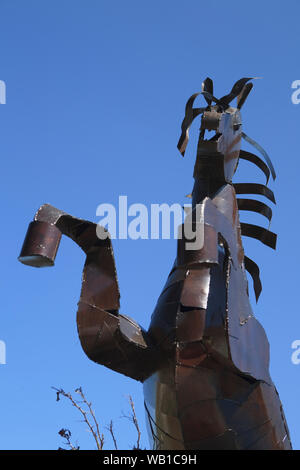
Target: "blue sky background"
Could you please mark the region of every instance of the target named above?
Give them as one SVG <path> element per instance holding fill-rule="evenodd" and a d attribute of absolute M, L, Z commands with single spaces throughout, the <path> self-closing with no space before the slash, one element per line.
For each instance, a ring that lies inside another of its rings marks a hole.
<path fill-rule="evenodd" d="M 266 329 L 271 348 L 271 375 L 280 393 L 295 449 L 300 449 L 299 399 L 300 367 L 291 363 L 291 343 L 300 337 L 299 294 L 299 136 L 300 106 L 291 103 L 291 83 L 299 78 L 299 2 L 295 0 L 265 2 L 253 0 L 248 4 L 238 1 L 161 1 L 43 0 L 0 0 L 0 78 L 7 84 L 7 105 L 0 105 L 1 196 L 2 246 L 0 338 L 7 344 L 7 365 L 0 365 L 0 449 L 55 449 L 63 443 L 57 433 L 61 427 L 68 427 L 82 448 L 93 448 L 93 442 L 76 412 L 68 403 L 56 402 L 51 386 L 62 387 L 69 392 L 81 385 L 91 401 L 103 427 L 113 418 L 120 448 L 129 448 L 135 441 L 134 429 L 120 414 L 128 409 L 126 395 L 133 395 L 143 435 L 143 446 L 149 446 L 144 423 L 142 385 L 87 360 L 79 344 L 75 320 L 84 256 L 73 242 L 63 238 L 54 268 L 39 270 L 21 265 L 17 260 L 28 224 L 40 204 L 47 202 L 76 216 L 96 221 L 96 207 L 103 202 L 117 204 L 119 195 L 128 195 L 128 203 L 185 203 L 184 195 L 191 191 L 197 129 L 196 123 L 186 156 L 183 160 L 176 148 L 186 99 L 200 89 L 202 80 L 209 75 L 215 80 L 215 96 L 226 94 L 241 76 L 260 76 L 242 111 L 245 132 L 264 146 L 273 160 L 278 176 L 272 187 L 278 200 L 271 228 L 280 235 L 276 253 L 254 240 L 245 240 L 246 253 L 260 263 L 264 291 L 258 304 L 252 303 L 256 315 Z M 114 240 L 114 246 L 121 292 L 121 312 L 131 316 L 146 327 L 176 253 L 176 240 Z M 264 182 L 264 176 L 243 161 L 235 179 L 241 182 Z M 263 217 L 251 216 L 252 222 L 265 224 Z M 113 448 L 108 437 L 106 448 Z"/>

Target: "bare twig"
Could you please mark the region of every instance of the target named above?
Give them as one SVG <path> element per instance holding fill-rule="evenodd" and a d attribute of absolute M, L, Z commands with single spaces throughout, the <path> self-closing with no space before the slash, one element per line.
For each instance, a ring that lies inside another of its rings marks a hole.
<path fill-rule="evenodd" d="M 83 399 L 84 404 L 86 404 L 93 419 L 96 427 L 96 432 L 94 427 L 91 423 L 88 414 L 79 404 L 72 396 L 71 393 L 66 393 L 63 389 L 59 389 L 52 387 L 56 391 L 57 395 L 57 400 L 58 402 L 61 395 L 68 399 L 76 409 L 80 412 L 83 417 L 84 421 L 87 425 L 95 441 L 98 450 L 103 450 L 104 440 L 104 434 L 100 435 L 98 423 L 97 422 L 93 411 L 91 407 L 91 404 L 87 402 L 81 388 L 75 390 L 80 394 Z"/>
<path fill-rule="evenodd" d="M 137 440 L 136 444 L 133 448 L 133 450 L 141 450 L 140 448 L 140 444 L 141 434 L 138 422 L 136 415 L 134 403 L 131 395 L 129 395 L 128 400 L 130 405 L 131 411 L 130 415 L 125 415 L 124 412 L 122 417 L 124 417 L 130 420 L 134 425 L 136 429 L 137 433 Z"/>
<path fill-rule="evenodd" d="M 96 432 L 98 440 L 101 444 L 101 450 L 103 449 L 104 441 L 104 435 L 100 433 L 98 422 L 96 418 L 90 402 L 87 401 L 81 387 L 80 387 L 76 389 L 75 392 L 80 394 L 80 395 L 83 400 L 84 404 L 86 404 L 93 419 L 95 427 L 96 427 Z"/>
<path fill-rule="evenodd" d="M 56 393 L 56 401 L 59 401 L 61 396 L 67 398 L 75 408 L 79 411 L 83 418 L 83 422 L 88 426 L 89 430 L 92 435 L 98 450 L 103 450 L 105 440 L 104 435 L 100 431 L 98 422 L 91 404 L 86 398 L 81 386 L 75 389 L 75 393 L 79 394 L 80 399 L 73 398 L 72 394 L 65 392 L 61 387 L 60 389 L 52 387 Z M 132 447 L 135 450 L 141 450 L 140 446 L 141 434 L 138 422 L 136 415 L 134 403 L 131 394 L 128 398 L 130 406 L 130 414 L 126 416 L 123 412 L 123 416 L 130 420 L 134 424 L 137 434 L 137 440 L 136 445 Z M 71 441 L 71 430 L 62 428 L 59 432 L 59 435 L 65 439 L 65 445 L 67 445 L 70 450 L 79 450 L 79 446 L 74 446 Z M 116 439 L 112 421 L 110 421 L 110 425 L 105 427 L 109 431 L 112 438 L 115 450 L 118 450 L 117 440 Z"/>
<path fill-rule="evenodd" d="M 109 427 L 108 425 L 107 427 L 106 425 L 106 428 L 110 433 L 113 440 L 115 449 L 118 450 L 116 438 L 115 437 L 113 427 L 113 423 L 111 419 Z"/>

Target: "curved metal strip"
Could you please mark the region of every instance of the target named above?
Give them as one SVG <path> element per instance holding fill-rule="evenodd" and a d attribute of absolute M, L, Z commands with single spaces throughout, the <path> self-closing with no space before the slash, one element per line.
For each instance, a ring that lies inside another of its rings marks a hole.
<path fill-rule="evenodd" d="M 242 150 L 240 150 L 240 154 L 239 157 L 244 160 L 246 160 L 254 164 L 260 168 L 264 173 L 266 177 L 266 186 L 268 183 L 270 175 L 270 171 L 269 168 L 263 160 L 256 155 L 250 152 Z"/>
<path fill-rule="evenodd" d="M 273 191 L 271 189 L 264 185 L 255 183 L 235 183 L 233 184 L 236 194 L 254 194 L 261 195 L 266 197 L 275 204 L 277 204 L 276 203 Z"/>
<path fill-rule="evenodd" d="M 253 282 L 253 287 L 255 294 L 256 301 L 258 301 L 260 295 L 262 291 L 262 286 L 260 278 L 260 271 L 258 265 L 251 259 L 246 256 L 244 256 L 244 262 L 245 268 L 249 273 L 251 275 Z"/>
<path fill-rule="evenodd" d="M 274 233 L 262 227 L 252 224 L 244 223 L 240 223 L 241 229 L 241 233 L 242 235 L 257 239 L 263 243 L 264 244 L 274 249 L 276 249 L 276 245 L 277 235 Z"/>
<path fill-rule="evenodd" d="M 239 79 L 235 84 L 234 84 L 230 93 L 224 96 L 220 99 L 220 102 L 227 107 L 229 106 L 229 103 L 241 93 L 246 83 L 250 80 L 254 79 L 256 77 L 247 77 Z"/>
<path fill-rule="evenodd" d="M 185 116 L 189 116 L 188 115 L 191 111 L 195 100 L 200 93 L 198 92 L 194 94 L 193 94 L 188 100 L 185 107 Z"/>
<path fill-rule="evenodd" d="M 182 155 L 183 157 L 189 140 L 189 129 L 194 119 L 206 109 L 204 108 L 196 108 L 192 110 L 191 116 L 185 117 L 183 121 L 181 126 L 182 132 L 178 142 L 177 147 Z"/>
<path fill-rule="evenodd" d="M 269 221 L 270 222 L 272 218 L 272 209 L 268 206 L 262 202 L 252 199 L 237 199 L 238 209 L 241 210 L 245 210 L 255 212 L 260 214 L 266 217 Z"/>
<path fill-rule="evenodd" d="M 255 141 L 248 136 L 243 132 L 242 133 L 242 138 L 252 145 L 262 154 L 264 158 L 267 163 L 272 175 L 274 181 L 276 178 L 276 173 L 271 160 L 266 151 Z"/>
<path fill-rule="evenodd" d="M 200 93 L 194 93 L 188 100 L 186 104 L 185 111 L 185 116 L 182 122 L 181 128 L 182 132 L 178 142 L 177 147 L 182 155 L 183 157 L 188 143 L 189 137 L 189 129 L 194 119 L 207 108 L 193 108 L 194 101 Z"/>
<path fill-rule="evenodd" d="M 237 109 L 241 109 L 245 102 L 249 94 L 253 87 L 253 83 L 247 83 L 243 88 L 241 92 L 237 97 Z"/>

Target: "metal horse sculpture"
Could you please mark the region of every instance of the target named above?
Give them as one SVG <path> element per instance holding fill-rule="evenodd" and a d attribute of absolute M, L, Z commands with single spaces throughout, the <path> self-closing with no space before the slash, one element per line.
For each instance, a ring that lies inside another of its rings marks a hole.
<path fill-rule="evenodd" d="M 96 224 L 73 217 L 47 204 L 40 207 L 29 227 L 19 259 L 22 263 L 37 267 L 53 265 L 62 233 L 75 241 L 86 254 L 77 319 L 78 332 L 83 350 L 91 360 L 143 383 L 147 424 L 154 449 L 291 449 L 288 429 L 278 394 L 269 374 L 269 344 L 263 328 L 254 316 L 249 301 L 246 269 L 252 277 L 257 300 L 261 291 L 258 265 L 244 255 L 241 235 L 253 237 L 275 249 L 276 235 L 266 229 L 239 221 L 239 210 L 250 210 L 262 214 L 270 221 L 273 212 L 266 204 L 252 199 L 237 199 L 236 194 L 260 194 L 275 203 L 272 191 L 264 184 L 233 184 L 232 179 L 241 158 L 257 165 L 265 173 L 267 183 L 270 175 L 275 179 L 273 166 L 264 150 L 242 132 L 240 110 L 252 87 L 248 77 L 235 83 L 230 93 L 220 99 L 213 97 L 213 81 L 208 78 L 202 83 L 202 92 L 194 95 L 188 100 L 178 147 L 183 156 L 187 145 L 189 128 L 196 116 L 202 116 L 194 175 L 195 182 L 192 194 L 192 209 L 181 228 L 183 235 L 178 241 L 177 257 L 156 306 L 147 332 L 130 318 L 119 312 L 119 291 L 113 252 L 110 238 L 98 239 L 96 232 Z M 264 161 L 252 153 L 239 149 L 242 137 L 254 145 L 264 157 Z M 199 236 L 197 249 L 187 249 L 186 229 Z M 193 108 L 194 101 L 200 93 L 206 99 L 207 107 Z M 209 140 L 204 140 L 205 132 L 212 129 L 216 134 Z M 237 108 L 230 107 L 230 102 L 237 97 Z"/>

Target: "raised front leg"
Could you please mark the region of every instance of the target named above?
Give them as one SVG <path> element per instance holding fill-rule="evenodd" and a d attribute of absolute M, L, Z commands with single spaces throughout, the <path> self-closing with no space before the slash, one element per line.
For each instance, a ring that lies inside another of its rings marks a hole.
<path fill-rule="evenodd" d="M 134 321 L 128 317 L 119 313 L 119 301 L 120 297 L 113 251 L 110 238 L 99 239 L 96 232 L 97 224 L 73 217 L 45 203 L 35 214 L 34 221 L 30 223 L 20 255 L 18 260 L 24 264 L 36 267 L 53 266 L 62 233 L 69 237 L 82 248 L 86 255 L 86 259 L 83 272 L 81 293 L 78 305 L 77 324 L 79 336 L 83 350 L 91 360 L 139 381 L 143 381 L 153 370 L 155 366 L 157 353 L 146 332 Z"/>

